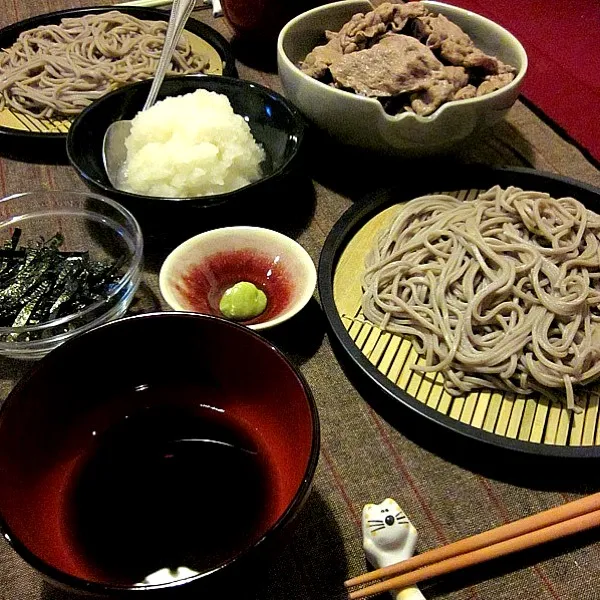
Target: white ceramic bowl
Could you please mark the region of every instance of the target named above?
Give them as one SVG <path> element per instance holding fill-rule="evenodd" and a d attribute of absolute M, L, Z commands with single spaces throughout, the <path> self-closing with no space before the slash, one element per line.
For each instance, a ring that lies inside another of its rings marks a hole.
<path fill-rule="evenodd" d="M 346 0 L 321 6 L 303 13 L 286 24 L 278 36 L 277 53 L 279 74 L 285 95 L 314 123 L 342 143 L 363 148 L 408 155 L 425 155 L 448 150 L 475 131 L 491 125 L 503 118 L 517 99 L 528 64 L 527 55 L 522 45 L 510 32 L 488 19 L 467 10 L 434 1 L 422 0 L 423 4 L 431 10 L 444 15 L 463 29 L 481 50 L 517 68 L 517 75 L 510 84 L 489 94 L 475 98 L 448 102 L 426 117 L 407 112 L 396 115 L 387 114 L 378 100 L 357 95 L 325 84 L 303 73 L 298 65 L 315 46 L 323 44 L 325 30 L 338 31 L 354 14 L 373 10 L 366 0 Z"/>
<path fill-rule="evenodd" d="M 162 265 L 159 276 L 159 285 L 162 296 L 172 309 L 180 311 L 188 311 L 223 316 L 219 309 L 219 302 L 226 289 L 241 281 L 249 281 L 267 294 L 267 308 L 261 315 L 240 323 L 256 330 L 265 329 L 284 322 L 299 312 L 310 301 L 316 286 L 316 268 L 310 256 L 302 246 L 292 239 L 278 232 L 258 227 L 238 226 L 215 229 L 199 234 L 187 240 L 170 253 Z"/>

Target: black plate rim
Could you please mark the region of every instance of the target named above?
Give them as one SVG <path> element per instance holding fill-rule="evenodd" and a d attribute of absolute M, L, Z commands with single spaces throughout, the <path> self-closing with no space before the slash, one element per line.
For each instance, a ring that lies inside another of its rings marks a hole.
<path fill-rule="evenodd" d="M 63 18 L 79 17 L 88 14 L 100 14 L 114 10 L 135 16 L 141 19 L 156 20 L 168 20 L 168 13 L 158 9 L 132 6 L 105 5 L 61 10 L 30 17 L 0 29 L 0 48 L 4 48 L 14 43 L 20 33 L 29 29 L 40 26 L 59 22 Z M 228 41 L 216 30 L 192 17 L 187 22 L 185 29 L 201 38 L 214 48 L 221 57 L 223 64 L 223 76 L 238 77 L 234 54 Z M 67 133 L 46 133 L 23 131 L 7 127 L 0 126 L 0 141 L 16 140 L 42 143 L 47 142 L 54 143 L 58 140 L 66 140 Z"/>
<path fill-rule="evenodd" d="M 572 178 L 523 167 L 490 167 L 486 165 L 472 165 L 448 171 L 440 177 L 439 182 L 433 178 L 399 187 L 379 189 L 353 205 L 340 217 L 328 234 L 319 258 L 318 273 L 318 288 L 322 306 L 329 326 L 330 333 L 351 362 L 350 367 L 356 369 L 391 402 L 397 404 L 392 409 L 408 408 L 434 425 L 440 426 L 451 432 L 497 449 L 508 450 L 532 457 L 551 457 L 565 459 L 600 459 L 600 446 L 562 446 L 528 442 L 497 435 L 458 421 L 423 404 L 395 385 L 375 368 L 356 346 L 347 331 L 336 309 L 333 292 L 333 280 L 338 260 L 355 233 L 369 220 L 386 208 L 403 200 L 429 193 L 434 189 L 464 189 L 475 188 L 484 189 L 497 184 L 533 189 L 541 183 L 544 191 L 562 196 L 574 195 L 585 204 L 596 203 L 600 208 L 600 189 Z"/>

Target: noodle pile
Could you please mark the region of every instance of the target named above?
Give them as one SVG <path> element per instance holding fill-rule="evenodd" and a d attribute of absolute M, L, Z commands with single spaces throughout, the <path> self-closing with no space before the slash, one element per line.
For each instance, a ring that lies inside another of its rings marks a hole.
<path fill-rule="evenodd" d="M 40 118 L 51 118 L 55 116 L 69 116 L 77 114 L 94 100 L 122 84 L 143 80 L 153 76 L 162 50 L 167 24 L 163 21 L 144 21 L 116 10 L 101 14 L 91 14 L 76 18 L 63 18 L 60 25 L 47 25 L 23 32 L 9 49 L 0 52 L 0 109 L 7 107 L 13 110 Z M 186 74 L 206 71 L 208 65 L 206 59 L 193 52 L 188 41 L 183 35 L 172 60 L 170 74 Z"/>
<path fill-rule="evenodd" d="M 380 235 L 376 245 L 367 258 L 362 305 L 365 318 L 385 330 L 410 337 L 427 364 L 412 366 L 414 370 L 443 372 L 446 389 L 454 396 L 485 387 L 527 395 L 535 390 L 556 399 L 566 393 L 567 408 L 575 408 L 575 387 L 595 381 L 600 373 L 600 217 L 572 198 L 554 199 L 547 194 L 510 187 L 506 191 L 497 186 L 466 203 L 448 195 L 423 196 L 405 204 L 389 228 Z"/>

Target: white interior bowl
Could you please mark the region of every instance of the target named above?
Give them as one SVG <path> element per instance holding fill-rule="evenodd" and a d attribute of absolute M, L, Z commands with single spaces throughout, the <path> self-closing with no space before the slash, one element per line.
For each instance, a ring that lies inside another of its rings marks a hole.
<path fill-rule="evenodd" d="M 422 116 L 407 112 L 396 115 L 388 115 L 378 99 L 365 97 L 332 87 L 309 76 L 301 71 L 298 65 L 315 46 L 325 43 L 324 30 L 338 31 L 354 14 L 372 11 L 372 5 L 367 0 L 347 0 L 324 5 L 303 13 L 286 24 L 278 36 L 277 51 L 278 69 L 285 96 L 290 100 L 316 125 L 344 144 L 393 153 L 411 155 L 424 155 L 448 150 L 475 131 L 494 124 L 505 116 L 518 97 L 527 68 L 527 55 L 521 43 L 507 30 L 490 20 L 465 9 L 434 1 L 422 0 L 422 4 L 434 12 L 442 14 L 462 28 L 480 49 L 517 69 L 516 78 L 506 86 L 489 94 L 474 98 L 447 102 L 430 115 Z"/>
<path fill-rule="evenodd" d="M 292 239 L 278 232 L 263 228 L 247 226 L 236 226 L 211 230 L 192 237 L 172 251 L 162 265 L 159 276 L 159 285 L 162 296 L 172 309 L 179 311 L 188 311 L 223 316 L 218 307 L 219 301 L 226 289 L 241 281 L 249 281 L 267 294 L 267 308 L 262 314 L 241 323 L 255 330 L 265 329 L 284 322 L 299 312 L 312 297 L 316 286 L 316 268 L 310 256 L 302 246 Z"/>

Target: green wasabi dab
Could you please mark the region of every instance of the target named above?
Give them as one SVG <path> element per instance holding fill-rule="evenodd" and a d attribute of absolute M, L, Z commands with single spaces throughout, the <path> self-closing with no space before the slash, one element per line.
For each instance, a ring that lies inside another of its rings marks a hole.
<path fill-rule="evenodd" d="M 243 281 L 238 283 L 226 290 L 220 301 L 219 308 L 222 314 L 229 319 L 238 320 L 247 320 L 255 317 L 259 315 L 266 309 L 267 303 L 267 299 L 266 294 L 252 283 Z"/>

